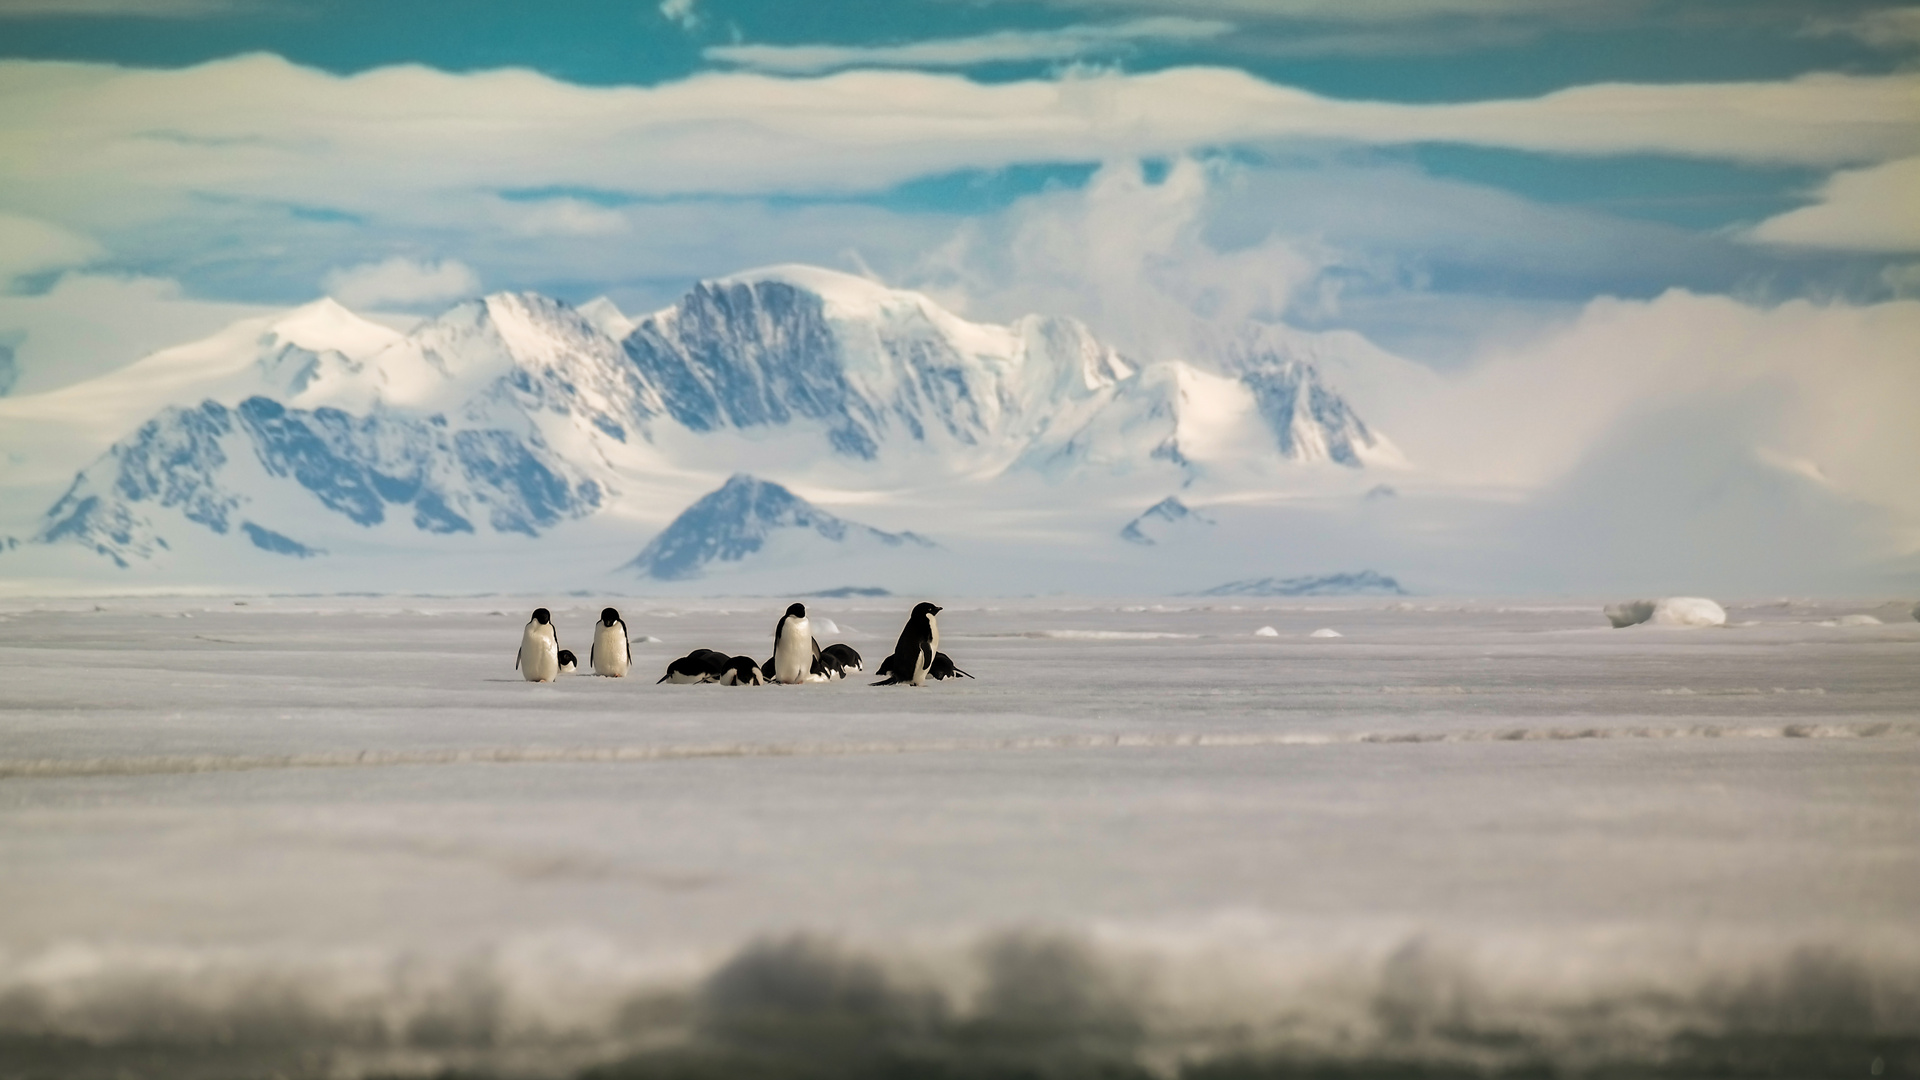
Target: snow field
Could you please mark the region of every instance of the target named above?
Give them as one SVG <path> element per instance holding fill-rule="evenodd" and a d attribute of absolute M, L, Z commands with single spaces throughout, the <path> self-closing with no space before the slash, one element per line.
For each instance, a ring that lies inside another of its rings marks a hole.
<path fill-rule="evenodd" d="M 1894 1040 L 1919 1036 L 1920 946 L 1910 903 L 1920 892 L 1920 624 L 1819 628 L 1859 605 L 1733 606 L 1724 633 L 1614 632 L 1593 603 L 956 601 L 942 613 L 942 648 L 979 677 L 914 689 L 847 683 L 764 688 L 652 685 L 668 660 L 698 646 L 763 656 L 785 600 L 593 598 L 270 597 L 9 602 L 0 613 L 0 964 L 0 1032 L 210 1054 L 280 1054 L 346 1074 L 459 1066 L 561 1070 L 688 1038 L 721 1054 L 759 985 L 868 986 L 886 1010 L 934 1008 L 915 1039 L 1023 1009 L 1047 1022 L 1133 1033 L 1093 1046 L 1139 1063 L 1232 1051 L 1478 1061 L 1472 1031 L 1512 1031 L 1530 1061 L 1638 1060 L 1669 1052 L 1677 1032 L 1776 1032 L 1829 1015 Z M 634 643 L 634 675 L 526 685 L 511 667 L 521 625 L 536 603 L 552 609 L 562 646 L 580 651 L 601 606 L 619 607 Z M 870 658 L 890 643 L 914 598 L 807 601 Z M 1046 971 L 1048 1007 L 1017 1003 Z M 1345 636 L 1333 647 L 1307 635 L 1331 621 Z"/>

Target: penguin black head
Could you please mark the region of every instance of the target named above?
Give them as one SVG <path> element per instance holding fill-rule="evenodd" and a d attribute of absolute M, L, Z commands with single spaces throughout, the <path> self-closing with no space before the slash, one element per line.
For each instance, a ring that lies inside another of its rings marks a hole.
<path fill-rule="evenodd" d="M 919 617 L 924 616 L 931 617 L 944 609 L 929 602 L 923 602 L 915 606 L 912 612 L 912 617 Z"/>
<path fill-rule="evenodd" d="M 806 611 L 803 603 L 795 603 L 790 605 L 786 612 L 787 616 L 795 618 L 806 618 Z"/>
<path fill-rule="evenodd" d="M 534 622 L 544 625 L 550 622 L 551 616 L 548 609 L 542 607 L 534 610 L 532 617 Z"/>
<path fill-rule="evenodd" d="M 611 607 L 603 609 L 600 617 L 601 623 L 606 626 L 610 627 L 616 624 L 620 619 L 618 611 Z"/>

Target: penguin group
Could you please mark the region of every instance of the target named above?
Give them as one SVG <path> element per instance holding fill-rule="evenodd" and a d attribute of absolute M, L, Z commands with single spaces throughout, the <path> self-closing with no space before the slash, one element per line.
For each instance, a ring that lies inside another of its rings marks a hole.
<path fill-rule="evenodd" d="M 815 637 L 804 603 L 792 603 L 774 626 L 773 655 L 763 662 L 702 647 L 670 662 L 658 683 L 714 683 L 729 686 L 831 682 L 865 671 L 859 651 L 842 642 L 822 647 Z M 871 685 L 925 685 L 926 681 L 974 676 L 958 668 L 947 654 L 939 652 L 938 605 L 922 602 L 913 609 L 893 651 L 876 670 L 883 678 Z M 549 609 L 537 608 L 524 629 L 515 665 L 528 682 L 552 682 L 559 674 L 576 672 L 579 663 L 574 653 L 560 647 Z M 595 675 L 624 677 L 632 665 L 626 627 L 616 609 L 608 607 L 595 625 L 588 664 Z"/>
<path fill-rule="evenodd" d="M 525 680 L 531 682 L 552 682 L 560 673 L 575 673 L 579 667 L 577 657 L 571 650 L 560 648 L 550 610 L 542 607 L 535 610 L 525 627 L 515 664 Z M 596 675 L 624 677 L 630 668 L 631 656 L 625 625 L 616 609 L 607 607 L 595 625 L 588 665 Z"/>

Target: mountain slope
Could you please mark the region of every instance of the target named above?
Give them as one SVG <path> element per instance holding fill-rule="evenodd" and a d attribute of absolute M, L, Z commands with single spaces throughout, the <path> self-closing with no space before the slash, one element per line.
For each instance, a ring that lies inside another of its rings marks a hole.
<path fill-rule="evenodd" d="M 1168 496 L 1143 512 L 1120 530 L 1120 537 L 1128 542 L 1145 546 L 1154 546 L 1167 536 L 1170 528 L 1187 530 L 1196 525 L 1209 526 L 1214 524 L 1212 519 L 1191 509 L 1175 496 Z"/>
<path fill-rule="evenodd" d="M 359 418 L 332 408 L 299 411 L 257 395 L 230 409 L 210 399 L 193 408 L 169 407 L 80 473 L 68 491 L 49 509 L 35 541 L 84 544 L 123 567 L 190 538 L 158 533 L 149 509 L 169 506 L 218 536 L 240 526 L 258 548 L 289 554 L 318 554 L 321 550 L 288 538 L 333 524 L 372 527 L 385 522 L 391 506 L 406 514 L 415 529 L 430 533 L 475 532 L 476 522 L 493 530 L 531 535 L 566 518 L 584 516 L 601 505 L 599 485 L 579 475 L 540 441 L 499 430 L 452 430 L 443 422 L 379 413 Z M 254 506 L 284 504 L 288 484 L 309 496 L 294 507 L 295 520 L 242 527 L 241 515 Z"/>
<path fill-rule="evenodd" d="M 792 494 L 783 486 L 738 473 L 719 488 L 688 507 L 625 568 L 665 582 L 698 577 L 715 563 L 737 563 L 762 551 L 781 534 L 809 534 L 833 545 L 877 545 L 894 549 L 908 545 L 931 548 L 932 542 L 912 532 L 890 533 L 839 518 Z"/>

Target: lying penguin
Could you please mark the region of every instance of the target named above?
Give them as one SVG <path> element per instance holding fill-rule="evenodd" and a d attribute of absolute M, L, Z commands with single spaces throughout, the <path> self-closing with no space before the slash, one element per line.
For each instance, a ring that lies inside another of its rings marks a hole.
<path fill-rule="evenodd" d="M 523 630 L 523 638 L 516 656 L 516 668 L 521 671 L 525 680 L 532 682 L 551 682 L 557 677 L 560 667 L 556 633 L 549 610 L 543 607 L 536 609 Z"/>
<path fill-rule="evenodd" d="M 577 658 L 570 650 L 562 649 L 557 653 L 558 670 L 563 673 L 574 673 L 577 669 Z"/>
<path fill-rule="evenodd" d="M 941 680 L 957 677 L 975 678 L 970 673 L 958 668 L 946 653 L 936 653 L 932 664 L 927 673 L 928 679 Z M 877 670 L 875 674 L 888 675 L 892 674 L 892 657 L 888 657 Z"/>
<path fill-rule="evenodd" d="M 764 683 L 761 666 L 749 657 L 743 656 L 735 656 L 728 659 L 726 671 L 718 680 L 721 685 L 736 686 L 758 686 Z"/>
<path fill-rule="evenodd" d="M 687 655 L 670 662 L 666 673 L 655 684 L 671 682 L 677 684 L 717 682 L 730 672 L 731 658 L 725 654 L 709 649 L 697 649 Z"/>
<path fill-rule="evenodd" d="M 871 685 L 891 685 L 903 683 L 919 686 L 924 685 L 938 651 L 939 633 L 935 617 L 942 608 L 929 602 L 922 602 L 913 609 L 897 641 L 895 650 L 879 670 L 886 678 Z"/>
<path fill-rule="evenodd" d="M 844 678 L 848 672 L 863 672 L 862 661 L 858 652 L 846 644 L 837 643 L 823 648 L 820 656 L 823 661 L 831 661 L 838 669 L 837 676 Z"/>

